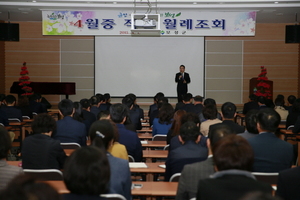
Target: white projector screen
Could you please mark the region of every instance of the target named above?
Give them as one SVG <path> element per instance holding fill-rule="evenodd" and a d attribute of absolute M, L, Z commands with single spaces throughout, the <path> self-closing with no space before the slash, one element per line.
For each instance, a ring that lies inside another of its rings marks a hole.
<path fill-rule="evenodd" d="M 204 37 L 111 37 L 95 36 L 95 93 L 109 93 L 113 97 L 122 97 L 129 93 L 133 93 L 138 97 L 152 97 L 158 92 L 163 92 L 168 97 L 177 97 L 175 78 L 175 74 L 179 71 L 179 67 L 182 63 L 186 68 L 186 72 L 190 74 L 191 82 L 188 86 L 188 91 L 194 95 L 204 95 Z"/>

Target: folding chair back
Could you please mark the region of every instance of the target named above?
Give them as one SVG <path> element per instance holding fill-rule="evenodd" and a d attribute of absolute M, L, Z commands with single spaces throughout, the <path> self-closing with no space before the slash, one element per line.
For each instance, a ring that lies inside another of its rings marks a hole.
<path fill-rule="evenodd" d="M 26 174 L 28 174 L 39 180 L 63 180 L 63 174 L 60 170 L 54 169 L 25 169 L 22 171 Z"/>

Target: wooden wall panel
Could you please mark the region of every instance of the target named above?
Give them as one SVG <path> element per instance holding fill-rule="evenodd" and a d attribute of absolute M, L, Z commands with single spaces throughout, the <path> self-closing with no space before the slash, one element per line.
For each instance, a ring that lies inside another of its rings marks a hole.
<path fill-rule="evenodd" d="M 20 63 L 22 64 L 25 60 L 30 66 L 30 63 L 37 64 L 59 64 L 60 60 L 60 56 L 59 52 L 6 52 L 6 63 Z"/>
<path fill-rule="evenodd" d="M 297 79 L 297 74 L 294 72 L 298 70 L 298 67 L 296 66 L 267 66 L 267 77 L 270 79 L 278 77 L 286 77 L 292 79 Z M 260 68 L 261 67 L 256 65 L 254 66 L 244 66 L 244 74 L 245 74 L 244 78 L 249 79 L 254 78 L 252 77 L 257 77 L 260 72 L 261 72 Z"/>
<path fill-rule="evenodd" d="M 271 65 L 279 65 L 283 66 L 290 65 L 296 65 L 296 64 L 298 61 L 296 52 L 294 53 L 287 54 L 283 53 L 255 53 L 247 54 L 245 51 L 244 56 L 244 65 L 250 65 L 265 66 L 267 67 Z"/>
<path fill-rule="evenodd" d="M 280 41 L 245 41 L 244 44 L 244 51 L 249 53 L 250 52 L 281 52 L 279 53 L 288 52 L 297 52 L 297 44 L 287 44 L 283 41 L 282 40 Z"/>
<path fill-rule="evenodd" d="M 6 51 L 29 51 L 44 51 L 49 52 L 54 51 L 56 52 L 60 50 L 60 41 L 56 39 L 22 39 L 18 42 L 12 43 L 7 43 L 6 47 Z"/>
<path fill-rule="evenodd" d="M 51 64 L 53 65 L 43 64 L 36 64 L 28 63 L 27 61 L 27 68 L 29 72 L 29 76 L 32 78 L 36 76 L 44 76 L 59 77 L 60 69 L 59 70 L 60 66 L 59 65 Z M 16 76 L 20 77 L 19 73 L 20 73 L 22 65 L 22 63 L 18 64 L 7 64 L 6 71 L 6 75 L 9 76 Z"/>
<path fill-rule="evenodd" d="M 5 53 L 5 42 L 1 41 L 0 42 L 0 73 L 1 71 L 0 76 L 0 94 L 4 94 L 5 92 L 5 55 L 4 57 Z"/>

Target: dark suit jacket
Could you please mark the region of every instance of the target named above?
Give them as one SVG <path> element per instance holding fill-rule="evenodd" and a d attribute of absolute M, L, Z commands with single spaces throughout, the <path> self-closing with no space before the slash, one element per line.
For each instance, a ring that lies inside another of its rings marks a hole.
<path fill-rule="evenodd" d="M 202 104 L 197 104 L 195 105 L 194 106 L 194 111 L 198 116 L 201 112 L 202 114 L 203 106 Z"/>
<path fill-rule="evenodd" d="M 35 134 L 25 138 L 22 144 L 22 167 L 25 169 L 62 169 L 66 158 L 66 155 L 60 144 L 60 142 L 46 135 L 42 134 Z"/>
<path fill-rule="evenodd" d="M 185 164 L 189 164 L 201 161 L 206 160 L 208 155 L 208 150 L 206 146 L 201 146 L 197 144 L 193 141 L 188 141 L 181 146 L 175 149 L 170 151 L 166 161 L 166 163 L 165 181 L 169 180 L 173 174 L 181 172 Z"/>
<path fill-rule="evenodd" d="M 184 78 L 179 79 L 179 78 L 181 75 L 180 71 L 179 73 L 177 73 L 175 77 L 175 81 L 177 84 L 177 92 L 181 94 L 186 94 L 188 90 L 187 88 L 187 84 L 191 82 L 190 77 L 188 73 L 184 72 Z M 184 84 L 184 79 L 187 82 L 185 83 Z"/>
<path fill-rule="evenodd" d="M 39 102 L 34 101 L 30 101 L 29 104 L 30 107 L 33 113 L 34 112 L 38 114 L 41 113 L 46 113 L 47 111 L 46 105 L 43 104 Z"/>
<path fill-rule="evenodd" d="M 21 110 L 13 106 L 2 106 L 1 108 L 6 114 L 8 118 L 17 118 L 21 121 L 23 121 L 22 114 Z"/>
<path fill-rule="evenodd" d="M 94 114 L 97 119 L 98 114 L 100 111 L 98 107 L 96 106 L 91 106 L 90 111 L 90 112 Z"/>
<path fill-rule="evenodd" d="M 238 200 L 245 195 L 250 192 L 254 192 L 259 191 L 265 193 L 272 194 L 272 188 L 269 184 L 257 181 L 254 179 L 244 175 L 232 174 L 228 174 L 220 177 L 201 180 L 199 181 L 198 185 L 197 200 Z"/>
<path fill-rule="evenodd" d="M 240 126 L 240 125 L 231 120 L 225 120 L 221 123 L 224 124 L 225 124 L 232 128 L 233 130 L 236 134 L 241 133 L 243 133 L 245 131 L 245 127 L 244 126 Z M 213 126 L 212 124 L 211 126 Z"/>
<path fill-rule="evenodd" d="M 56 132 L 52 134 L 52 137 L 57 140 L 58 140 L 62 143 L 69 143 L 74 142 L 79 144 L 82 146 L 86 146 L 86 125 L 72 118 L 73 117 L 67 116 L 62 119 L 57 121 L 57 128 Z"/>
<path fill-rule="evenodd" d="M 91 124 L 97 120 L 94 114 L 86 110 L 82 110 L 82 115 L 84 119 L 89 121 L 90 123 Z"/>
<path fill-rule="evenodd" d="M 212 157 L 208 157 L 205 161 L 197 162 L 198 163 L 189 164 L 185 165 L 181 173 L 181 175 L 179 181 L 175 200 L 188 200 L 192 198 L 196 197 L 197 191 L 197 187 L 199 180 L 207 178 L 209 178 L 210 175 L 214 173 L 213 159 Z"/>
<path fill-rule="evenodd" d="M 170 151 L 182 146 L 183 145 L 179 140 L 178 135 L 173 137 L 172 137 L 170 141 L 169 151 Z M 203 147 L 207 147 L 207 137 L 203 136 L 201 136 L 200 140 L 198 144 L 198 145 Z"/>
<path fill-rule="evenodd" d="M 175 112 L 178 110 L 182 109 L 185 105 L 182 101 L 180 102 L 178 102 L 175 107 Z"/>
<path fill-rule="evenodd" d="M 300 191 L 299 193 L 300 185 L 300 167 L 297 167 L 285 170 L 284 170 L 280 172 L 279 173 L 277 186 L 276 195 L 281 197 L 285 200 L 299 200 L 300 198 Z"/>
<path fill-rule="evenodd" d="M 179 109 L 181 110 L 185 110 L 187 112 L 197 113 L 195 112 L 195 108 L 194 104 L 190 103 L 189 104 L 185 104 L 184 106 Z"/>
<path fill-rule="evenodd" d="M 252 101 L 245 103 L 243 109 L 243 114 L 245 114 L 249 111 L 253 109 L 258 110 L 259 108 L 259 106 L 257 102 L 255 101 Z"/>
<path fill-rule="evenodd" d="M 129 116 L 132 123 L 135 127 L 136 130 L 140 130 L 142 129 L 141 120 L 142 116 L 141 116 L 143 112 L 141 108 L 135 107 L 133 108 L 129 111 Z"/>
<path fill-rule="evenodd" d="M 149 106 L 148 117 L 150 117 L 153 111 L 158 109 L 157 106 L 157 104 L 155 103 Z"/>
<path fill-rule="evenodd" d="M 292 164 L 293 160 L 293 146 L 289 143 L 277 138 L 275 134 L 268 132 L 264 133 L 261 133 L 254 137 L 248 139 L 249 144 L 251 145 L 254 152 L 254 159 L 253 172 L 278 172 L 282 170 L 290 168 Z"/>
<path fill-rule="evenodd" d="M 142 150 L 142 146 L 140 140 L 135 132 L 128 130 L 127 130 L 123 124 L 116 124 L 118 129 L 119 135 L 119 143 L 125 145 L 126 148 L 129 156 L 130 155 L 132 155 L 136 162 L 141 162 L 142 160 L 143 155 Z"/>

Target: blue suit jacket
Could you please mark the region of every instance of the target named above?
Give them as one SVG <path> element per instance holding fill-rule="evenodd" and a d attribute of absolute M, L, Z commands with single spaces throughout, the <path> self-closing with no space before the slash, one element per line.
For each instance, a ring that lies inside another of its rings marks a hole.
<path fill-rule="evenodd" d="M 168 124 L 164 123 L 163 124 L 159 123 L 159 118 L 154 118 L 153 123 L 152 132 L 152 136 L 155 136 L 156 134 L 167 135 L 168 132 L 172 125 L 172 123 Z"/>
<path fill-rule="evenodd" d="M 278 172 L 282 170 L 290 168 L 292 164 L 293 160 L 293 146 L 289 143 L 277 138 L 275 134 L 269 132 L 265 132 L 258 135 L 247 140 L 251 146 L 254 152 L 254 160 L 253 171 L 258 172 Z"/>
<path fill-rule="evenodd" d="M 166 161 L 166 165 L 165 180 L 168 181 L 173 174 L 177 173 L 181 173 L 182 170 L 185 164 L 189 164 L 201 161 L 206 160 L 208 156 L 208 150 L 206 146 L 202 146 L 197 144 L 193 141 L 187 141 L 185 144 L 170 151 Z"/>
<path fill-rule="evenodd" d="M 79 144 L 82 146 L 86 146 L 86 125 L 72 118 L 73 117 L 67 116 L 62 119 L 57 121 L 57 129 L 55 133 L 53 134 L 52 135 L 53 138 L 57 140 L 60 140 L 61 143 L 67 143 L 74 142 Z"/>
<path fill-rule="evenodd" d="M 132 199 L 131 194 L 131 174 L 128 161 L 120 158 L 117 158 L 113 156 L 109 153 L 107 153 L 108 160 L 110 165 L 111 174 L 110 179 L 109 193 L 114 194 L 118 194 L 122 195 L 128 200 Z"/>
<path fill-rule="evenodd" d="M 21 110 L 13 106 L 2 106 L 1 108 L 6 114 L 8 118 L 17 118 L 21 121 L 23 121 L 22 114 Z"/>
<path fill-rule="evenodd" d="M 140 140 L 137 135 L 137 133 L 126 129 L 124 125 L 122 124 L 116 124 L 118 128 L 119 136 L 119 143 L 123 144 L 126 148 L 129 155 L 133 156 L 136 162 L 141 162 L 142 160 L 143 155 L 142 150 L 142 146 Z"/>

